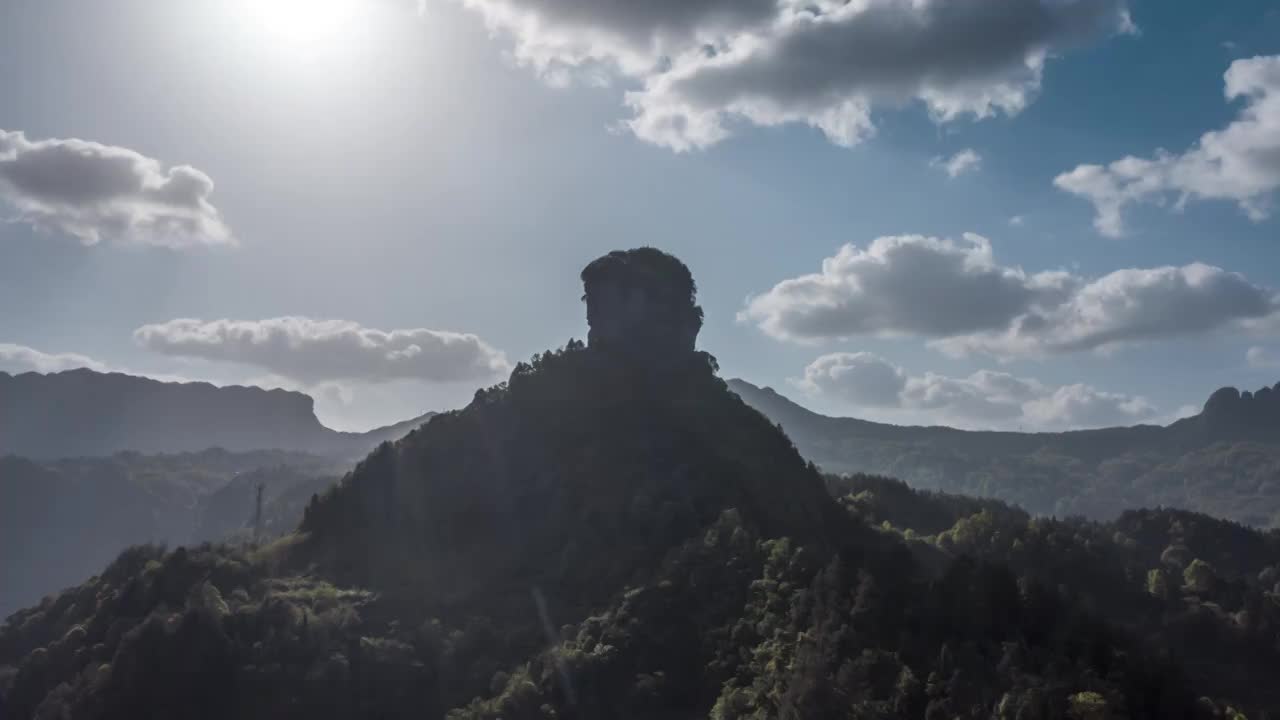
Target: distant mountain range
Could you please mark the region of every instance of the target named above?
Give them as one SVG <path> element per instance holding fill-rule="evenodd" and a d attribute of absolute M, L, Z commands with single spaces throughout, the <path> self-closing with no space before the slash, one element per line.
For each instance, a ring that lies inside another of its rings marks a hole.
<path fill-rule="evenodd" d="M 82 369 L 50 374 L 0 374 L 0 565 L 6 572 L 0 591 L 0 617 L 54 590 L 86 577 L 128 546 L 141 543 L 185 545 L 248 533 L 258 486 L 264 487 L 263 532 L 270 536 L 292 531 L 311 495 L 328 487 L 359 459 L 385 441 L 396 440 L 433 417 L 434 413 L 363 433 L 338 432 L 322 425 L 314 414 L 312 398 L 302 393 L 253 387 L 218 387 L 205 383 L 167 383 L 141 377 Z"/>
<path fill-rule="evenodd" d="M 323 426 L 314 413 L 314 400 L 304 393 L 239 386 L 218 387 L 207 383 L 170 383 L 129 375 L 78 369 L 50 374 L 26 373 L 15 375 L 0 372 L 0 456 L 12 454 L 37 459 L 111 455 L 118 452 L 163 453 L 195 452 L 216 447 L 238 452 L 271 449 L 311 453 L 329 457 L 354 459 L 364 455 L 383 441 L 397 439 L 430 418 L 434 413 L 363 433 L 339 432 Z"/>
<path fill-rule="evenodd" d="M 1148 425 L 1053 433 L 967 431 L 946 427 L 899 426 L 814 413 L 773 390 L 735 379 L 728 382 L 733 391 L 784 429 L 804 456 L 830 473 L 871 473 L 901 478 L 916 487 L 1002 499 L 1039 514 L 1110 519 L 1126 508 L 1165 506 L 1195 510 L 1262 527 L 1280 525 L 1280 385 L 1248 393 L 1225 387 L 1213 393 L 1200 413 L 1163 427 Z"/>

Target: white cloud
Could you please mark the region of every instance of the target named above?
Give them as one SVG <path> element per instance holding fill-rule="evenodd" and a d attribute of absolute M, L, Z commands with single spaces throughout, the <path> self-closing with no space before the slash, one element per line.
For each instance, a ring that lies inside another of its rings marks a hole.
<path fill-rule="evenodd" d="M 1022 215 L 1014 215 L 1009 218 L 1008 224 L 1013 227 L 1021 227 L 1025 225 L 1025 217 Z"/>
<path fill-rule="evenodd" d="M 1101 234 L 1118 238 L 1124 233 L 1123 210 L 1130 204 L 1140 202 L 1166 203 L 1171 199 L 1178 209 L 1192 199 L 1235 201 L 1251 220 L 1260 221 L 1268 216 L 1276 189 L 1280 188 L 1280 56 L 1258 57 L 1234 61 L 1224 75 L 1227 100 L 1243 100 L 1244 106 L 1236 119 L 1221 130 L 1206 132 L 1193 147 L 1178 155 L 1160 149 L 1151 159 L 1128 156 L 1107 165 L 1084 164 L 1055 178 L 1054 184 L 1061 189 L 1088 199 L 1096 209 L 1095 226 Z"/>
<path fill-rule="evenodd" d="M 664 0 L 637 2 L 600 2 L 596 0 L 460 0 L 467 7 L 481 13 L 492 30 L 515 38 L 515 57 L 551 78 L 605 64 L 641 85 L 624 99 L 635 114 L 625 125 L 640 138 L 679 151 L 705 147 L 728 137 L 732 122 L 742 120 L 763 126 L 797 123 L 820 129 L 833 143 L 850 146 L 873 134 L 872 109 L 918 101 L 939 121 L 1018 113 L 1038 91 L 1045 61 L 1051 54 L 1100 36 L 1134 31 L 1125 0 L 1016 0 L 995 4 L 982 0 Z"/>
<path fill-rule="evenodd" d="M 54 373 L 77 368 L 86 368 L 101 372 L 107 372 L 106 365 L 89 357 L 73 353 L 46 353 L 27 346 L 5 343 L 0 343 L 0 370 L 15 374 L 27 372 Z"/>
<path fill-rule="evenodd" d="M 1042 427 L 1085 428 L 1137 423 L 1154 417 L 1155 409 L 1145 398 L 1101 391 L 1084 384 L 1076 384 L 1056 388 L 1050 394 L 1036 398 L 1024 404 L 1024 413 L 1030 424 Z"/>
<path fill-rule="evenodd" d="M 214 186 L 209 176 L 185 164 L 166 168 L 159 162 L 130 149 L 76 139 L 28 140 L 23 133 L 0 130 L 0 198 L 16 208 L 19 220 L 44 231 L 70 235 L 88 246 L 106 240 L 123 243 L 180 247 L 205 244 L 234 244 L 234 240 L 216 208 L 208 201 Z"/>
<path fill-rule="evenodd" d="M 29 372 L 50 374 L 79 369 L 86 369 L 102 373 L 118 373 L 146 378 L 169 383 L 187 383 L 196 381 L 191 378 L 181 374 L 139 371 L 102 362 L 91 357 L 76 353 L 48 353 L 23 345 L 0 343 L 0 370 L 14 375 Z"/>
<path fill-rule="evenodd" d="M 133 335 L 141 346 L 168 355 L 237 363 L 252 366 L 311 385 L 332 381 L 351 380 L 374 382 L 408 379 L 437 382 L 491 381 L 509 370 L 505 356 L 475 335 L 417 328 L 383 331 L 340 320 L 319 320 L 303 317 L 282 317 L 254 321 L 177 319 L 138 328 Z"/>
<path fill-rule="evenodd" d="M 1145 398 L 1101 391 L 1084 384 L 1050 386 L 1033 379 L 1022 378 L 1007 373 L 982 370 L 960 379 L 932 373 L 914 376 L 879 356 L 869 353 L 833 353 L 817 358 L 805 368 L 804 377 L 792 380 L 793 384 L 811 396 L 833 399 L 858 408 L 874 408 L 910 412 L 928 417 L 933 421 L 968 427 L 988 428 L 1071 429 L 1136 423 L 1151 419 L 1156 410 Z"/>
<path fill-rule="evenodd" d="M 1109 350 L 1143 341 L 1201 334 L 1223 329 L 1242 328 L 1255 318 L 1274 317 L 1280 310 L 1280 301 L 1273 290 L 1250 283 L 1243 275 L 1195 262 L 1185 266 L 1119 270 L 1080 285 L 1065 302 L 1054 306 L 1033 307 L 1004 329 L 942 339 L 935 343 L 941 350 L 960 355 L 978 351 L 1001 357 L 1095 350 Z"/>
<path fill-rule="evenodd" d="M 1280 368 L 1280 356 L 1262 347 L 1255 346 L 1249 348 L 1246 353 L 1246 360 L 1249 366 L 1256 369 L 1269 369 Z"/>
<path fill-rule="evenodd" d="M 756 323 L 774 338 L 805 342 L 865 335 L 947 337 L 964 333 L 1005 328 L 1030 307 L 1038 303 L 1052 303 L 1068 296 L 1074 279 L 1065 273 L 1055 272 L 1030 275 L 1020 269 L 996 265 L 989 240 L 969 232 L 963 242 L 917 235 L 887 236 L 874 239 L 865 250 L 848 243 L 835 256 L 823 260 L 821 272 L 783 281 L 767 292 L 750 299 L 739 317 Z"/>
<path fill-rule="evenodd" d="M 820 272 L 782 281 L 768 291 L 749 299 L 738 319 L 754 323 L 773 338 L 799 342 L 817 342 L 865 335 L 924 337 L 935 347 L 956 356 L 979 352 L 1002 358 L 1109 349 L 1132 343 L 1256 325 L 1260 320 L 1280 318 L 1280 299 L 1273 290 L 1250 283 L 1244 276 L 1200 263 L 1177 267 L 1122 269 L 1092 280 L 1064 270 L 1035 273 L 997 263 L 988 239 L 967 233 L 963 242 L 915 235 L 879 237 L 863 249 L 847 243 L 835 256 L 824 260 Z"/>
<path fill-rule="evenodd" d="M 900 368 L 871 353 L 861 352 L 857 353 L 834 353 L 821 356 L 808 365 L 805 370 L 804 378 L 794 381 L 797 386 L 812 394 L 824 394 L 856 406 L 873 407 L 898 407 L 907 382 L 907 376 Z"/>
<path fill-rule="evenodd" d="M 964 149 L 949 158 L 936 157 L 931 160 L 930 165 L 946 172 L 949 177 L 955 178 L 963 174 L 977 171 L 981 168 L 982 158 L 974 149 Z"/>

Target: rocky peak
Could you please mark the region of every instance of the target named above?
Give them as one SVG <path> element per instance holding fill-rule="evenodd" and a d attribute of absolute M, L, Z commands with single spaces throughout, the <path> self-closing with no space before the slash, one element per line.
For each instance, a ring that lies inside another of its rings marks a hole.
<path fill-rule="evenodd" d="M 1273 388 L 1263 387 L 1253 392 L 1242 392 L 1233 387 L 1224 387 L 1214 392 L 1205 404 L 1202 415 L 1214 424 L 1280 424 L 1280 382 Z"/>
<path fill-rule="evenodd" d="M 688 267 L 675 257 L 654 248 L 646 247 L 623 251 L 614 251 L 590 263 L 581 273 L 589 326 L 588 345 L 593 348 L 622 353 L 652 361 L 679 357 L 693 352 L 703 316 L 702 310 L 696 303 L 696 286 Z"/>

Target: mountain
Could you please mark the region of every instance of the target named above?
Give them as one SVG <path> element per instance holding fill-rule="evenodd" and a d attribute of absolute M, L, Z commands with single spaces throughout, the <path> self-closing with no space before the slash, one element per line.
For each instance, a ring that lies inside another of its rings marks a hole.
<path fill-rule="evenodd" d="M 693 349 L 702 318 L 689 270 L 673 256 L 649 248 L 608 254 L 582 273 L 590 332 L 587 345 L 576 341 L 516 366 L 508 380 L 369 455 L 331 489 L 308 503 L 298 532 L 267 545 L 206 545 L 167 552 L 147 546 L 127 550 L 96 577 L 11 616 L 0 629 L 0 695 L 16 717 L 103 718 L 448 718 L 452 720 L 846 718 L 1217 718 L 1280 707 L 1269 680 L 1278 669 L 1276 599 L 1260 589 L 1278 559 L 1257 531 L 1229 532 L 1193 517 L 1132 523 L 1132 536 L 1119 536 L 1108 527 L 1043 523 L 1000 503 L 920 493 L 888 480 L 823 477 L 775 426 L 719 380 L 714 359 Z M 1165 542 L 1168 562 L 1147 591 L 1148 548 Z"/>
<path fill-rule="evenodd" d="M 939 427 L 907 427 L 816 414 L 769 388 L 761 388 L 741 380 L 730 380 L 729 388 L 788 432 L 806 458 L 832 473 L 868 473 L 898 477 L 919 488 L 996 498 L 1020 505 L 1035 514 L 1063 516 L 1078 514 L 1097 519 L 1111 519 L 1127 508 L 1164 506 L 1194 510 L 1261 527 L 1280 526 L 1280 391 L 1266 387 L 1254 393 L 1225 388 L 1214 392 L 1200 413 L 1163 427 L 1149 425 L 1054 433 L 985 432 Z"/>
<path fill-rule="evenodd" d="M 275 537 L 294 530 L 310 497 L 336 482 L 350 466 L 327 458 L 283 451 L 230 452 L 219 449 L 192 453 L 152 456 L 126 452 L 105 458 L 84 458 L 37 462 L 13 456 L 0 457 L 0 567 L 4 568 L 4 582 L 0 584 L 0 618 L 53 592 L 82 581 L 128 547 L 139 544 L 188 545 L 249 533 L 259 485 L 264 489 L 263 534 Z"/>
<path fill-rule="evenodd" d="M 235 451 L 278 449 L 356 459 L 386 440 L 394 440 L 431 417 L 434 413 L 364 433 L 338 432 L 323 426 L 315 416 L 313 398 L 298 392 L 237 386 L 217 387 L 207 383 L 168 383 L 142 377 L 79 369 L 50 374 L 26 373 L 16 375 L 0 372 L 0 456 L 10 454 L 39 459 L 86 456 L 107 456 L 118 452 L 165 453 L 195 452 L 214 447 Z"/>

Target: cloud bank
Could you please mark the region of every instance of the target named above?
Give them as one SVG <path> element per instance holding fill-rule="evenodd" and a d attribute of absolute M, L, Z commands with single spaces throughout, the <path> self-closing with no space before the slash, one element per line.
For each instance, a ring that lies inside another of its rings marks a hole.
<path fill-rule="evenodd" d="M 54 373 L 77 368 L 85 368 L 106 373 L 108 369 L 105 364 L 83 355 L 72 353 L 46 353 L 27 346 L 0 342 L 0 370 L 16 374 L 27 372 Z"/>
<path fill-rule="evenodd" d="M 1236 120 L 1220 130 L 1205 133 L 1193 147 L 1178 155 L 1160 149 L 1151 159 L 1128 156 L 1107 165 L 1085 164 L 1055 178 L 1054 184 L 1061 189 L 1089 200 L 1096 209 L 1095 226 L 1102 235 L 1118 237 L 1124 234 L 1123 210 L 1129 205 L 1141 202 L 1165 204 L 1170 200 L 1179 209 L 1191 200 L 1228 200 L 1236 203 L 1249 218 L 1259 222 L 1269 215 L 1275 191 L 1280 187 L 1280 56 L 1261 56 L 1234 61 L 1224 75 L 1226 100 L 1242 100 L 1244 104 Z"/>
<path fill-rule="evenodd" d="M 43 231 L 70 236 L 89 246 L 106 240 L 119 243 L 179 247 L 202 245 L 234 244 L 234 237 L 209 199 L 214 183 L 205 173 L 183 164 L 166 168 L 160 162 L 129 149 L 76 139 L 29 140 L 22 132 L 0 130 L 0 198 L 17 210 L 17 219 Z"/>
<path fill-rule="evenodd" d="M 727 137 L 736 122 L 767 126 L 797 123 L 817 128 L 837 145 L 852 146 L 875 132 L 872 110 L 921 102 L 937 121 L 1018 113 L 1037 93 L 1048 56 L 1099 37 L 1134 31 L 1125 0 L 848 0 L 658 0 L 643 2 L 599 2 L 595 0 L 461 0 L 463 5 L 481 14 L 492 31 L 514 38 L 514 57 L 554 80 L 604 64 L 640 85 L 624 97 L 634 115 L 624 125 L 641 139 L 679 151 L 707 147 Z"/>
<path fill-rule="evenodd" d="M 962 241 L 915 235 L 878 237 L 864 249 L 848 243 L 823 263 L 819 272 L 782 281 L 768 291 L 749 299 L 738 319 L 753 323 L 774 339 L 810 343 L 864 336 L 926 338 L 933 347 L 954 355 L 982 353 L 1002 358 L 1112 349 L 1135 343 L 1244 327 L 1280 317 L 1280 298 L 1274 290 L 1253 284 L 1242 275 L 1204 264 L 1122 269 L 1094 279 L 1061 270 L 1032 273 L 996 262 L 990 241 L 980 235 L 965 234 Z"/>
<path fill-rule="evenodd" d="M 219 320 L 177 319 L 138 328 L 133 337 L 141 346 L 166 355 L 236 363 L 260 368 L 275 374 L 309 384 L 346 380 L 381 382 L 404 379 L 439 382 L 490 381 L 509 370 L 505 355 L 472 334 L 414 328 L 384 331 L 341 320 L 320 320 L 303 317 L 281 317 L 261 320 Z"/>
<path fill-rule="evenodd" d="M 1050 386 L 1033 379 L 1023 378 L 1006 373 L 983 370 L 961 379 L 930 373 L 914 376 L 879 356 L 869 353 L 834 353 L 820 356 L 806 367 L 802 377 L 791 382 L 810 396 L 823 397 L 856 407 L 923 412 L 943 422 L 971 428 L 1024 428 L 1040 430 L 1059 430 L 1132 424 L 1151 419 L 1156 410 L 1145 398 L 1101 391 L 1084 384 Z"/>

